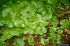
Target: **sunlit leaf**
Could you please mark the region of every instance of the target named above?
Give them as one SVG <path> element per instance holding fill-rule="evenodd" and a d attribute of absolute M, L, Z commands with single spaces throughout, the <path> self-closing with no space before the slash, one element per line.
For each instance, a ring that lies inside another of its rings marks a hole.
<path fill-rule="evenodd" d="M 23 40 L 17 38 L 16 40 L 15 38 L 13 45 L 16 46 L 24 46 L 25 44 Z"/>
<path fill-rule="evenodd" d="M 45 39 L 43 38 L 41 38 L 41 44 L 44 45 L 45 45 Z"/>
<path fill-rule="evenodd" d="M 63 30 L 58 30 L 58 34 L 62 34 L 63 32 Z"/>

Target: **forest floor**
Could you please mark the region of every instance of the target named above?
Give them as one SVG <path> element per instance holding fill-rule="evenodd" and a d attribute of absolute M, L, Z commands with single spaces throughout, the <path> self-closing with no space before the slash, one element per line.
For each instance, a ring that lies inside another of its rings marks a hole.
<path fill-rule="evenodd" d="M 24 34 L 22 35 L 20 36 L 22 37 L 17 37 L 15 36 L 9 40 L 4 41 L 7 43 L 9 43 L 9 46 L 12 46 L 14 42 L 14 39 L 17 38 L 22 38 L 23 36 L 28 37 L 33 36 L 34 37 L 35 45 L 36 46 L 40 46 L 41 44 L 41 43 L 38 39 L 43 37 L 40 37 L 40 35 L 36 35 L 34 34 L 32 35 L 28 34 Z M 64 29 L 62 34 L 61 35 L 62 39 L 61 40 L 62 44 L 70 44 L 70 35 L 66 32 L 70 31 L 70 28 L 69 30 L 65 29 Z M 59 24 L 58 25 L 60 28 L 60 23 L 61 19 L 67 19 L 69 22 L 70 18 L 69 20 L 70 15 L 69 17 L 70 13 L 70 9 L 68 9 L 69 13 L 66 13 L 64 16 L 58 17 L 57 16 Z M 49 24 L 46 28 L 47 28 L 47 32 L 45 33 L 43 38 L 46 39 L 49 35 L 48 36 L 49 28 L 51 25 L 50 21 Z M 51 38 L 50 42 L 45 44 L 45 46 L 53 46 L 53 43 Z M 25 40 L 25 46 L 30 46 L 27 40 Z M 65 11 L 64 10 L 62 11 L 58 11 L 59 14 L 61 14 Z M 0 30 L 4 30 L 2 29 L 0 29 Z M 1 33 L 0 36 L 2 35 Z M 56 40 L 55 43 L 56 45 Z"/>

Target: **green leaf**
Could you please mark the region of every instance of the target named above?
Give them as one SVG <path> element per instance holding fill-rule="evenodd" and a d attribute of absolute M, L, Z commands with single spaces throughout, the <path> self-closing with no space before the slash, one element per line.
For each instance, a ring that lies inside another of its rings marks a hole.
<path fill-rule="evenodd" d="M 26 37 L 27 41 L 29 38 L 30 37 Z"/>
<path fill-rule="evenodd" d="M 22 2 L 19 4 L 18 5 L 19 8 L 24 6 L 23 2 Z"/>
<path fill-rule="evenodd" d="M 40 7 L 38 10 L 38 12 L 42 12 L 43 11 L 43 7 Z"/>
<path fill-rule="evenodd" d="M 58 34 L 62 34 L 63 32 L 63 30 L 58 30 Z"/>
<path fill-rule="evenodd" d="M 5 39 L 5 40 L 10 39 L 14 36 L 19 36 L 21 32 L 19 28 L 14 28 L 10 29 L 7 29 L 2 32 L 3 36 L 1 37 Z"/>
<path fill-rule="evenodd" d="M 32 36 L 28 38 L 29 45 L 34 45 L 34 38 Z"/>
<path fill-rule="evenodd" d="M 9 28 L 13 27 L 14 26 L 12 22 L 7 21 L 7 24 Z"/>
<path fill-rule="evenodd" d="M 52 13 L 51 9 L 48 9 L 48 13 L 46 13 L 46 14 L 43 18 L 44 20 L 48 20 L 52 17 L 53 11 Z"/>
<path fill-rule="evenodd" d="M 30 6 L 29 5 L 23 10 L 28 11 L 30 10 Z"/>
<path fill-rule="evenodd" d="M 10 39 L 14 36 L 8 34 L 7 35 L 3 35 L 2 38 L 4 38 L 4 40 Z"/>
<path fill-rule="evenodd" d="M 45 20 L 49 20 L 52 16 L 53 15 L 49 13 L 47 14 L 42 18 Z"/>
<path fill-rule="evenodd" d="M 15 38 L 13 45 L 16 46 L 24 46 L 25 45 L 24 41 L 18 38 L 16 40 Z"/>
<path fill-rule="evenodd" d="M 54 4 L 58 1 L 56 0 L 47 0 L 47 3 L 52 4 Z"/>
<path fill-rule="evenodd" d="M 30 3 L 27 1 L 23 1 L 23 2 L 24 5 L 28 5 Z"/>
<path fill-rule="evenodd" d="M 47 12 L 45 10 L 42 12 L 42 16 L 45 16 Z"/>
<path fill-rule="evenodd" d="M 48 39 L 52 39 L 54 37 L 48 37 Z"/>
<path fill-rule="evenodd" d="M 29 32 L 25 30 L 24 33 L 25 34 L 27 34 Z"/>
<path fill-rule="evenodd" d="M 64 19 L 59 22 L 61 23 L 59 24 L 64 25 L 66 20 Z"/>
<path fill-rule="evenodd" d="M 9 31 L 9 33 L 13 36 L 19 36 L 19 32 L 17 31 Z"/>
<path fill-rule="evenodd" d="M 27 34 L 29 31 L 28 32 L 29 28 L 25 28 L 23 32 L 25 34 Z"/>
<path fill-rule="evenodd" d="M 41 29 L 41 27 L 37 27 L 36 31 L 34 32 L 37 34 L 44 35 L 44 33 Z"/>
<path fill-rule="evenodd" d="M 41 20 L 40 23 L 39 23 L 41 27 L 46 26 L 49 24 L 48 21 L 44 20 Z"/>
<path fill-rule="evenodd" d="M 6 11 L 4 9 L 2 12 L 2 16 L 3 18 L 7 16 L 8 15 Z"/>
<path fill-rule="evenodd" d="M 25 36 L 21 39 L 26 40 L 26 37 Z"/>
<path fill-rule="evenodd" d="M 35 29 L 36 27 L 36 23 L 34 22 L 30 22 L 29 25 L 30 28 Z"/>
<path fill-rule="evenodd" d="M 22 11 L 21 9 L 20 14 L 26 15 L 26 13 L 23 9 Z"/>
<path fill-rule="evenodd" d="M 62 24 L 61 29 L 66 29 L 64 28 L 69 29 L 69 21 L 67 21 L 64 19 L 60 21 L 61 26 Z"/>
<path fill-rule="evenodd" d="M 10 18 L 14 18 L 12 19 L 16 18 L 16 13 L 15 13 L 12 11 L 10 11 Z"/>
<path fill-rule="evenodd" d="M 68 31 L 68 34 L 70 34 L 70 31 Z"/>
<path fill-rule="evenodd" d="M 33 30 L 34 34 L 38 35 L 39 34 L 37 30 L 35 30 L 37 29 Z"/>
<path fill-rule="evenodd" d="M 4 24 L 0 22 L 0 26 L 3 26 Z"/>
<path fill-rule="evenodd" d="M 8 46 L 10 45 L 5 43 L 3 38 L 0 38 L 0 46 Z"/>
<path fill-rule="evenodd" d="M 42 27 L 43 34 L 44 33 L 48 32 L 46 31 L 48 30 L 44 27 Z"/>
<path fill-rule="evenodd" d="M 45 39 L 43 38 L 41 38 L 41 44 L 44 45 L 45 45 Z"/>
<path fill-rule="evenodd" d="M 21 24 L 21 27 L 24 28 L 27 26 L 25 24 Z"/>
<path fill-rule="evenodd" d="M 58 40 L 62 39 L 60 35 L 57 35 L 57 40 Z"/>
<path fill-rule="evenodd" d="M 36 8 L 40 8 L 42 3 L 41 1 L 37 1 L 35 5 Z"/>
<path fill-rule="evenodd" d="M 22 20 L 16 20 L 14 23 L 15 27 L 20 27 L 20 25 L 22 22 Z"/>
<path fill-rule="evenodd" d="M 49 39 L 46 39 L 45 42 L 49 43 Z"/>
<path fill-rule="evenodd" d="M 57 40 L 57 44 L 61 44 L 61 41 Z"/>
<path fill-rule="evenodd" d="M 50 29 L 49 30 L 50 33 L 54 33 L 54 30 Z"/>
<path fill-rule="evenodd" d="M 54 26 L 57 26 L 58 25 L 58 21 L 56 16 L 53 16 L 50 20 L 49 18 L 49 22 Z"/>
<path fill-rule="evenodd" d="M 1 29 L 0 31 L 0 35 L 2 33 Z"/>
<path fill-rule="evenodd" d="M 6 24 L 6 21 L 2 19 L 0 19 L 0 26 L 4 26 L 2 25 Z"/>
<path fill-rule="evenodd" d="M 28 32 L 29 30 L 29 34 L 33 34 L 33 29 L 29 29 Z"/>
<path fill-rule="evenodd" d="M 44 35 L 44 32 L 41 30 L 40 30 L 37 32 L 41 35 Z"/>
<path fill-rule="evenodd" d="M 29 12 L 30 15 L 34 16 L 35 12 L 34 11 L 30 9 Z"/>

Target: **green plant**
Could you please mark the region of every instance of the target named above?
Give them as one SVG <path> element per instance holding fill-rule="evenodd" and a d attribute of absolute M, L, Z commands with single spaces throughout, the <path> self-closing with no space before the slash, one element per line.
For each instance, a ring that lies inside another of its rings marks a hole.
<path fill-rule="evenodd" d="M 69 21 L 67 21 L 64 19 L 60 21 L 61 26 L 62 24 L 61 29 L 66 29 L 64 28 L 69 29 Z"/>
<path fill-rule="evenodd" d="M 58 30 L 58 34 L 62 34 L 63 32 L 63 30 Z"/>
<path fill-rule="evenodd" d="M 49 22 L 54 26 L 57 26 L 58 25 L 58 21 L 56 16 L 53 16 L 50 20 L 49 18 Z"/>
<path fill-rule="evenodd" d="M 0 29 L 0 34 L 2 34 L 2 31 Z"/>
<path fill-rule="evenodd" d="M 57 44 L 61 44 L 60 38 L 61 39 L 62 39 L 60 35 L 57 35 Z"/>
<path fill-rule="evenodd" d="M 34 43 L 34 39 L 31 35 L 31 37 L 25 37 L 25 36 L 21 39 L 26 40 L 28 40 L 29 44 L 30 45 L 34 45 L 35 41 Z"/>
<path fill-rule="evenodd" d="M 25 44 L 26 43 L 22 40 L 17 38 L 16 40 L 15 38 L 13 45 L 16 46 L 24 46 Z"/>
<path fill-rule="evenodd" d="M 5 43 L 3 37 L 2 39 L 0 35 L 0 46 L 7 46 L 9 45 Z"/>
<path fill-rule="evenodd" d="M 45 45 L 45 39 L 43 37 L 41 40 L 42 45 Z"/>
<path fill-rule="evenodd" d="M 20 37 L 20 35 L 29 33 L 30 35 L 35 34 L 35 35 L 39 35 L 43 36 L 46 32 L 47 34 L 47 29 L 49 29 L 49 34 L 48 32 L 49 37 L 46 38 L 48 39 L 41 38 L 40 41 L 41 39 L 41 44 L 44 45 L 45 45 L 46 41 L 48 44 L 50 39 L 51 40 L 52 38 L 54 44 L 54 41 L 57 41 L 57 44 L 61 44 L 61 40 L 60 42 L 61 36 L 59 36 L 63 33 L 63 29 L 65 29 L 69 30 L 69 21 L 65 19 L 61 19 L 60 24 L 62 26 L 58 27 L 59 22 L 58 21 L 58 17 L 61 17 L 61 15 L 57 15 L 58 10 L 60 10 L 59 8 L 64 7 L 60 4 L 65 3 L 67 3 L 65 2 L 70 3 L 68 1 L 70 0 L 63 0 L 65 1 L 61 0 L 23 0 L 25 1 L 21 0 L 9 0 L 11 1 L 7 0 L 9 1 L 3 0 L 4 1 L 1 0 L 0 3 L 1 8 L 0 9 L 0 28 L 6 29 L 3 31 L 0 30 L 0 34 L 2 34 L 1 38 L 0 39 L 1 40 L 0 44 L 1 42 L 0 46 L 4 45 L 2 46 L 8 46 L 8 44 L 5 44 L 4 40 L 5 41 L 8 39 L 10 39 L 15 36 Z M 29 44 L 29 45 L 33 45 L 34 46 L 35 42 L 34 43 L 34 39 L 31 35 L 31 37 L 22 37 L 22 39 L 21 39 L 18 38 L 14 40 L 13 46 L 24 46 L 25 44 L 24 40 L 28 40 Z M 46 28 L 46 26 L 48 26 L 50 21 L 51 25 L 49 28 Z M 66 11 L 62 13 L 64 14 L 62 15 L 65 15 L 65 12 L 68 13 L 68 11 Z M 70 31 L 67 33 L 70 34 Z M 61 11 L 62 10 L 64 9 L 61 9 Z M 56 34 L 57 32 L 57 36 Z"/>
<path fill-rule="evenodd" d="M 47 39 L 41 38 L 40 40 L 42 45 L 45 45 L 45 43 L 49 43 L 49 38 Z"/>
<path fill-rule="evenodd" d="M 28 39 L 29 45 L 34 45 L 34 38 L 33 37 L 29 37 Z"/>
<path fill-rule="evenodd" d="M 68 31 L 68 34 L 70 34 L 70 31 Z"/>

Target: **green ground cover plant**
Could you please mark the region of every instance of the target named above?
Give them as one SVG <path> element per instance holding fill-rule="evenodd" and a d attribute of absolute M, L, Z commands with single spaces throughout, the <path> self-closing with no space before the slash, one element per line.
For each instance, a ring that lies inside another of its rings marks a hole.
<path fill-rule="evenodd" d="M 69 0 L 17 0 L 13 1 L 15 0 L 8 1 L 4 0 L 2 2 L 2 0 L 0 2 L 1 2 L 0 5 L 1 9 L 0 7 L 0 28 L 2 28 L 5 30 L 3 31 L 0 30 L 0 34 L 2 34 L 2 36 L 0 36 L 0 46 L 9 46 L 9 44 L 6 44 L 5 41 L 14 37 L 14 36 L 21 37 L 19 36 L 25 34 L 29 33 L 31 36 L 33 34 L 43 36 L 44 34 L 48 32 L 48 34 L 49 35 L 46 39 L 42 38 L 39 39 L 42 45 L 46 45 L 45 44 L 50 42 L 48 41 L 52 39 L 53 45 L 55 41 L 57 41 L 56 44 L 61 44 L 61 41 L 60 40 L 62 39 L 60 35 L 63 33 L 63 29 L 65 29 L 69 30 L 69 20 L 63 19 L 61 19 L 60 24 L 62 26 L 58 27 L 59 22 L 58 21 L 58 17 L 59 17 L 65 14 L 64 12 L 62 15 L 55 15 L 58 14 L 58 10 L 60 10 L 58 8 L 63 6 L 59 5 L 61 3 L 68 3 L 69 5 Z M 34 46 L 35 44 L 34 37 L 30 36 L 31 37 L 27 37 L 23 36 L 22 38 L 18 38 L 14 39 L 14 42 L 12 46 L 24 46 L 25 44 L 25 42 L 23 41 L 28 40 L 29 45 L 30 45 Z M 48 30 L 48 28 L 47 28 L 49 24 L 50 21 L 51 25 L 50 27 L 49 25 L 49 33 Z M 70 31 L 67 33 L 70 34 Z M 3 4 L 3 2 L 4 1 L 5 4 Z M 66 12 L 68 13 L 67 10 Z"/>

